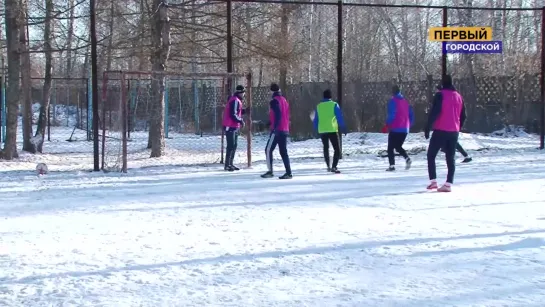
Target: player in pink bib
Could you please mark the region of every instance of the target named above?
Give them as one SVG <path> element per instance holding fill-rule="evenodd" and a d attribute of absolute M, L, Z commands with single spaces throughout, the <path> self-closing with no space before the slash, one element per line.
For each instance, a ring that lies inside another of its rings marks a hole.
<path fill-rule="evenodd" d="M 243 85 L 238 85 L 234 94 L 229 99 L 225 107 L 223 118 L 223 128 L 224 128 L 227 146 L 226 147 L 225 163 L 224 168 L 227 171 L 235 171 L 240 169 L 233 164 L 234 157 L 237 147 L 239 131 L 244 125 L 243 115 L 249 112 L 249 109 L 244 109 L 242 100 L 244 99 L 245 93 L 245 89 Z"/>
<path fill-rule="evenodd" d="M 430 112 L 425 132 L 426 139 L 430 139 L 430 130 L 433 130 L 427 153 L 428 170 L 430 182 L 427 189 L 437 189 L 441 192 L 450 192 L 453 183 L 455 171 L 455 154 L 458 141 L 459 133 L 466 119 L 466 113 L 462 97 L 453 85 L 451 75 L 445 75 L 442 80 L 442 89 L 435 94 L 431 111 Z M 439 188 L 436 181 L 437 176 L 435 159 L 438 153 L 442 148 L 445 154 L 448 172 L 445 184 Z"/>

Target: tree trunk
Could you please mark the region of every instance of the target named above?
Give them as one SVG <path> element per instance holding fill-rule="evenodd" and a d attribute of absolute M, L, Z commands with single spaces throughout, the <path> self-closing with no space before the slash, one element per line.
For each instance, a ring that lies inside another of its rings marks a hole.
<path fill-rule="evenodd" d="M 140 11 L 141 13 L 139 23 L 139 33 L 140 35 L 138 43 L 140 45 L 138 54 L 139 60 L 139 66 L 138 71 L 142 71 L 146 70 L 145 49 L 145 29 L 146 17 L 144 12 L 145 12 L 144 0 L 140 0 Z"/>
<path fill-rule="evenodd" d="M 165 85 L 165 75 L 160 73 L 166 71 L 166 65 L 169 57 L 170 49 L 170 31 L 168 13 L 168 7 L 165 0 L 153 0 L 152 10 L 151 27 L 152 54 L 150 60 L 153 71 L 151 85 L 151 99 L 150 122 L 149 138 L 151 145 L 151 157 L 160 157 L 164 155 L 165 145 L 165 129 L 164 125 L 165 107 L 164 95 Z"/>
<path fill-rule="evenodd" d="M 115 18 L 114 16 L 115 12 L 114 1 L 112 1 L 110 5 L 110 13 L 108 26 L 109 30 L 109 34 L 108 43 L 106 51 L 107 52 L 106 57 L 107 57 L 106 62 L 106 71 L 110 71 L 111 70 L 113 53 L 113 40 L 114 34 Z"/>
<path fill-rule="evenodd" d="M 290 13 L 289 4 L 284 4 L 283 2 L 282 6 L 280 30 L 280 36 L 282 49 L 279 64 L 279 85 L 282 90 L 285 91 L 287 90 L 287 78 L 289 63 L 288 64 L 289 56 L 288 46 L 289 36 L 288 38 L 289 30 L 289 15 Z"/>
<path fill-rule="evenodd" d="M 74 0 L 68 0 L 69 10 L 69 19 L 70 17 L 68 26 L 66 44 L 67 52 L 66 59 L 65 76 L 69 79 L 72 75 L 72 65 L 73 61 L 72 56 L 72 49 L 74 33 L 74 24 L 75 20 L 74 11 L 75 11 Z"/>
<path fill-rule="evenodd" d="M 45 69 L 43 91 L 43 99 L 40 112 L 36 134 L 37 145 L 37 151 L 41 153 L 43 152 L 43 145 L 45 137 L 45 133 L 49 117 L 50 100 L 51 96 L 52 78 L 52 39 L 51 35 L 52 31 L 52 16 L 54 8 L 53 0 L 46 0 L 45 3 L 46 8 L 44 30 L 44 45 L 45 65 Z"/>
<path fill-rule="evenodd" d="M 22 127 L 23 145 L 22 150 L 31 153 L 35 153 L 36 149 L 32 141 L 33 130 L 32 127 L 33 114 L 32 109 L 32 98 L 31 93 L 32 89 L 31 80 L 31 66 L 29 49 L 28 32 L 27 33 L 28 27 L 24 24 L 20 29 L 19 36 L 21 59 L 21 68 L 22 112 Z M 20 20 L 27 21 L 28 9 L 27 0 L 20 0 Z"/>
<path fill-rule="evenodd" d="M 7 62 L 8 70 L 7 77 L 8 85 L 6 95 L 6 105 L 7 111 L 6 126 L 6 134 L 5 145 L 2 154 L 2 159 L 11 160 L 18 157 L 17 146 L 17 142 L 18 110 L 21 100 L 20 96 L 21 92 L 20 84 L 21 62 L 19 40 L 19 32 L 24 25 L 24 21 L 20 19 L 20 13 L 21 9 L 19 0 L 5 0 L 5 7 L 6 39 L 7 51 Z"/>

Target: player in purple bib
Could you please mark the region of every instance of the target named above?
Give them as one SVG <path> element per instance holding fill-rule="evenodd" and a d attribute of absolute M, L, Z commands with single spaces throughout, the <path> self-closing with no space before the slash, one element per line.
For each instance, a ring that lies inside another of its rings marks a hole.
<path fill-rule="evenodd" d="M 406 170 L 410 169 L 411 165 L 411 160 L 403 147 L 403 145 L 407 137 L 414 120 L 414 113 L 412 108 L 402 94 L 398 86 L 393 86 L 392 91 L 393 95 L 388 104 L 388 116 L 386 122 L 389 131 L 388 138 L 388 145 L 387 149 L 389 164 L 387 171 L 395 171 L 395 158 L 394 149 L 406 160 Z"/>

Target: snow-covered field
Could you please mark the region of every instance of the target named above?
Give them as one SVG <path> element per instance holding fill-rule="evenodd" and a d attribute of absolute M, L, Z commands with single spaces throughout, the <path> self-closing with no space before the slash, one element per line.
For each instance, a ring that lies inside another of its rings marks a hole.
<path fill-rule="evenodd" d="M 70 127 L 54 127 L 44 155 L 22 154 L 16 161 L 0 161 L 0 306 L 169 306 L 389 306 L 417 307 L 434 306 L 543 306 L 545 299 L 545 155 L 538 150 L 539 138 L 520 132 L 500 132 L 489 135 L 462 134 L 460 142 L 475 159 L 469 164 L 458 164 L 453 193 L 425 192 L 427 181 L 425 149 L 427 143 L 421 133 L 410 134 L 405 147 L 413 154 L 413 167 L 410 171 L 385 172 L 387 160 L 378 156 L 386 147 L 386 134 L 353 133 L 342 139 L 345 157 L 340 163 L 341 175 L 325 174 L 319 139 L 290 143 L 289 148 L 295 178 L 291 180 L 262 179 L 265 137 L 254 136 L 252 152 L 253 168 L 234 173 L 223 173 L 220 165 L 180 166 L 186 164 L 219 162 L 220 137 L 173 134 L 167 141 L 167 156 L 149 160 L 145 133 L 133 133 L 129 147 L 129 174 L 92 172 L 92 143 L 86 141 L 86 131 L 76 130 L 72 142 L 66 142 L 72 131 Z M 37 162 L 47 162 L 51 173 L 40 178 L 33 173 Z M 239 144 L 238 165 L 245 163 L 245 142 L 243 138 Z M 440 180 L 444 179 L 446 169 L 440 154 L 438 162 Z M 276 162 L 277 175 L 283 174 L 282 163 Z"/>
<path fill-rule="evenodd" d="M 425 153 L 413 156 L 413 167 L 410 171 L 385 172 L 386 160 L 374 154 L 357 155 L 358 150 L 372 152 L 385 148 L 378 135 L 361 143 L 361 135 L 350 135 L 344 149 L 349 155 L 341 161 L 342 175 L 326 174 L 321 159 L 293 159 L 294 180 L 261 179 L 258 175 L 265 170 L 262 162 L 256 162 L 254 168 L 232 173 L 219 172 L 217 167 L 161 167 L 133 169 L 125 175 L 62 170 L 62 160 L 51 166 L 52 174 L 38 178 L 31 172 L 21 172 L 25 163 L 13 162 L 13 169 L 4 168 L 0 176 L 0 306 L 336 306 L 510 306 L 542 306 L 545 301 L 545 156 L 537 149 L 536 137 L 491 137 L 464 135 L 461 141 L 475 159 L 471 164 L 459 164 L 452 194 L 428 192 Z M 320 154 L 319 143 L 294 144 L 289 147 L 294 156 L 304 157 L 303 149 Z M 426 145 L 416 133 L 408 140 L 407 149 Z M 441 155 L 438 160 L 440 180 L 444 179 L 446 170 Z M 78 160 L 67 153 L 65 163 Z M 276 172 L 284 171 L 279 161 Z M 470 151 L 487 147 L 491 150 Z M 261 150 L 264 144 L 254 144 Z"/>

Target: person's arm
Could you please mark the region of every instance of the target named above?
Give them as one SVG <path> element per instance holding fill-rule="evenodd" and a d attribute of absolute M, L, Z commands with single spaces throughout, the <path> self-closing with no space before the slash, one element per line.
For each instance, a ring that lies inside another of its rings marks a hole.
<path fill-rule="evenodd" d="M 414 112 L 413 107 L 409 105 L 409 116 L 410 126 L 412 127 L 414 123 Z"/>
<path fill-rule="evenodd" d="M 337 104 L 336 104 L 334 109 L 334 113 L 336 117 L 337 121 L 338 124 L 342 131 L 342 132 L 346 133 L 347 131 L 343 116 L 340 106 Z"/>
<path fill-rule="evenodd" d="M 270 108 L 273 112 L 275 116 L 275 122 L 270 124 L 273 125 L 273 129 L 271 130 L 275 131 L 278 127 L 280 123 L 281 117 L 282 116 L 280 110 L 279 102 L 275 99 L 272 99 L 270 103 Z"/>
<path fill-rule="evenodd" d="M 467 118 L 466 110 L 465 108 L 465 104 L 462 99 L 462 108 L 460 116 L 460 130 L 462 129 L 463 125 L 464 125 Z"/>
<path fill-rule="evenodd" d="M 234 100 L 230 107 L 230 112 L 231 118 L 235 121 L 239 123 L 243 123 L 243 119 L 240 117 L 239 117 L 238 113 L 241 107 L 240 103 L 238 100 Z"/>
<path fill-rule="evenodd" d="M 318 110 L 317 107 L 314 111 L 314 117 L 313 122 L 314 128 L 317 132 L 318 131 L 319 121 Z"/>
<path fill-rule="evenodd" d="M 394 100 L 392 99 L 388 102 L 387 109 L 387 115 L 386 124 L 389 126 L 391 124 L 395 117 L 396 113 L 396 105 Z"/>
<path fill-rule="evenodd" d="M 428 117 L 428 120 L 426 128 L 428 131 L 432 129 L 435 122 L 438 118 L 441 113 L 442 105 L 442 94 L 440 93 L 436 93 L 434 97 L 434 98 L 431 110 Z"/>

